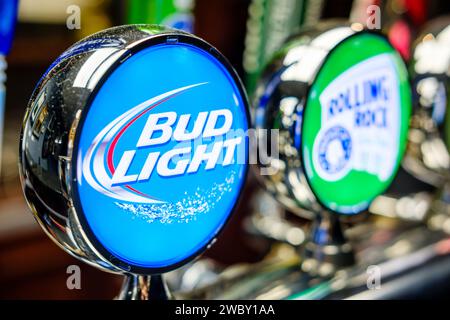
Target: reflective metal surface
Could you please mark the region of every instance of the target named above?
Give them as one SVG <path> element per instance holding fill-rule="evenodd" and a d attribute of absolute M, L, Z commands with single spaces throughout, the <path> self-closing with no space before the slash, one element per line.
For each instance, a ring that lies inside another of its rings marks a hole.
<path fill-rule="evenodd" d="M 413 86 L 414 114 L 412 118 L 408 149 L 403 164 L 404 168 L 421 180 L 437 187 L 441 186 L 449 178 L 450 158 L 448 151 L 449 143 L 449 124 L 448 117 L 450 81 L 450 16 L 445 16 L 431 22 L 422 32 L 415 42 L 412 51 L 412 62 L 410 66 L 411 79 Z"/>
<path fill-rule="evenodd" d="M 279 136 L 276 142 L 271 141 L 272 136 L 263 131 L 257 131 L 258 139 L 263 142 L 267 141 L 267 150 L 274 152 L 274 146 L 278 148 L 279 158 L 271 157 L 269 152 L 267 159 L 259 159 L 259 169 L 265 169 L 270 174 L 260 175 L 268 191 L 289 210 L 303 217 L 312 218 L 311 211 L 316 212 L 322 209 L 307 182 L 301 153 L 295 145 L 294 136 L 297 129 L 301 127 L 302 115 L 306 102 L 308 91 L 328 54 L 340 42 L 356 32 L 351 26 L 346 26 L 338 22 L 320 23 L 316 28 L 304 30 L 299 34 L 288 39 L 284 46 L 284 50 L 280 51 L 266 68 L 257 88 L 254 101 L 253 120 L 256 129 L 279 129 Z"/>
<path fill-rule="evenodd" d="M 275 244 L 273 249 L 262 262 L 252 265 L 243 264 L 230 267 L 219 274 L 217 282 L 188 292 L 176 292 L 175 294 L 183 298 L 204 299 L 257 299 L 261 300 L 274 299 L 388 299 L 423 298 L 423 290 L 427 290 L 429 297 L 446 295 L 448 287 L 440 284 L 450 279 L 450 236 L 440 231 L 431 230 L 422 224 L 402 221 L 373 215 L 369 220 L 356 226 L 346 229 L 345 234 L 355 251 L 356 263 L 333 274 L 312 274 L 303 270 L 299 267 L 303 258 L 298 255 L 298 251 L 285 244 Z"/>
<path fill-rule="evenodd" d="M 302 255 L 303 262 L 301 266 L 303 271 L 313 276 L 317 275 L 322 277 L 326 277 L 332 275 L 338 270 L 353 265 L 355 262 L 354 250 L 352 246 L 345 236 L 339 217 L 332 213 L 327 212 L 323 212 L 315 218 L 311 231 L 310 240 L 304 244 Z"/>
<path fill-rule="evenodd" d="M 306 233 L 303 227 L 288 220 L 286 212 L 275 199 L 265 191 L 259 190 L 251 197 L 252 210 L 252 214 L 245 220 L 244 227 L 247 232 L 253 235 L 275 241 L 284 242 L 294 246 L 298 246 L 304 243 L 306 239 Z"/>

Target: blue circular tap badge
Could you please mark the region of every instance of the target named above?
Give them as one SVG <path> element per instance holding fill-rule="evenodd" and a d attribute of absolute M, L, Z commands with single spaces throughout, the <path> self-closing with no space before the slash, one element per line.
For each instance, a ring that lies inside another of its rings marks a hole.
<path fill-rule="evenodd" d="M 121 63 L 107 76 L 91 101 L 89 108 L 80 121 L 75 146 L 75 168 L 76 172 L 75 201 L 81 210 L 80 219 L 85 225 L 94 246 L 109 260 L 116 259 L 130 267 L 164 271 L 172 269 L 198 254 L 210 243 L 227 221 L 239 196 L 247 172 L 248 142 L 246 136 L 248 121 L 246 99 L 232 70 L 204 49 L 190 44 L 180 42 L 172 44 L 160 44 L 147 47 L 135 53 Z"/>

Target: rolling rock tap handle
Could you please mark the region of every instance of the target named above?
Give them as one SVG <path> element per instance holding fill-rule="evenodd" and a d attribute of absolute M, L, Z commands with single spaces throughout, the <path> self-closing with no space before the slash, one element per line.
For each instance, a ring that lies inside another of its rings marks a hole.
<path fill-rule="evenodd" d="M 20 168 L 22 187 L 30 208 L 41 226 L 51 238 L 70 254 L 103 270 L 126 275 L 119 299 L 165 299 L 170 297 L 161 274 L 185 265 L 208 248 L 228 221 L 240 194 L 247 174 L 248 140 L 246 133 L 249 123 L 247 98 L 237 74 L 224 57 L 211 45 L 190 34 L 155 25 L 129 25 L 105 30 L 74 44 L 51 65 L 38 84 L 30 100 L 23 124 L 20 145 Z"/>
<path fill-rule="evenodd" d="M 405 149 L 411 105 L 411 97 L 407 71 L 401 58 L 385 37 L 377 33 L 365 31 L 360 24 L 345 25 L 338 22 L 324 22 L 310 29 L 306 29 L 289 38 L 267 66 L 258 85 L 253 112 L 253 119 L 260 145 L 278 145 L 279 154 L 277 158 L 271 155 L 258 164 L 259 168 L 273 174 L 260 175 L 266 187 L 288 210 L 303 216 L 306 209 L 314 212 L 316 216 L 310 236 L 303 252 L 303 267 L 312 272 L 328 273 L 354 263 L 352 251 L 342 232 L 339 215 L 355 215 L 366 210 L 375 197 L 384 192 L 391 183 L 399 166 Z M 266 135 L 267 130 L 276 130 L 277 135 Z M 265 138 L 277 137 L 276 141 L 269 141 Z"/>

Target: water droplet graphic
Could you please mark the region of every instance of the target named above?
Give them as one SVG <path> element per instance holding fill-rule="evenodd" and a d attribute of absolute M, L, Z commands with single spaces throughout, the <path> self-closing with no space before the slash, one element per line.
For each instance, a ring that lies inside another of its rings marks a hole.
<path fill-rule="evenodd" d="M 118 207 L 132 214 L 136 217 L 143 219 L 150 223 L 158 222 L 163 224 L 178 223 L 188 223 L 197 219 L 197 215 L 205 214 L 214 208 L 220 201 L 224 194 L 232 191 L 232 186 L 235 180 L 235 171 L 231 171 L 223 183 L 214 183 L 210 189 L 202 189 L 198 188 L 191 194 L 186 191 L 183 198 L 179 201 L 171 203 L 153 204 L 138 204 L 115 202 Z"/>

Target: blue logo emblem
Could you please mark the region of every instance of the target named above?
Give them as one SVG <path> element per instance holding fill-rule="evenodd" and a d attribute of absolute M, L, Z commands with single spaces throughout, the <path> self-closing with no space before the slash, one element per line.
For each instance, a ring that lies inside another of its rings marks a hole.
<path fill-rule="evenodd" d="M 247 135 L 248 121 L 245 101 L 230 72 L 215 58 L 205 51 L 192 45 L 179 43 L 168 45 L 162 44 L 146 48 L 129 57 L 108 76 L 96 94 L 80 126 L 76 159 L 78 199 L 87 224 L 98 242 L 114 257 L 131 265 L 147 268 L 169 268 L 195 255 L 215 237 L 227 220 L 236 202 L 244 181 L 247 168 L 248 148 Z"/>
<path fill-rule="evenodd" d="M 319 144 L 319 158 L 318 156 L 319 163 L 322 169 L 329 174 L 333 174 L 338 173 L 347 166 L 351 157 L 352 147 L 352 141 L 349 133 L 343 126 L 335 126 L 328 129 L 324 134 Z"/>

